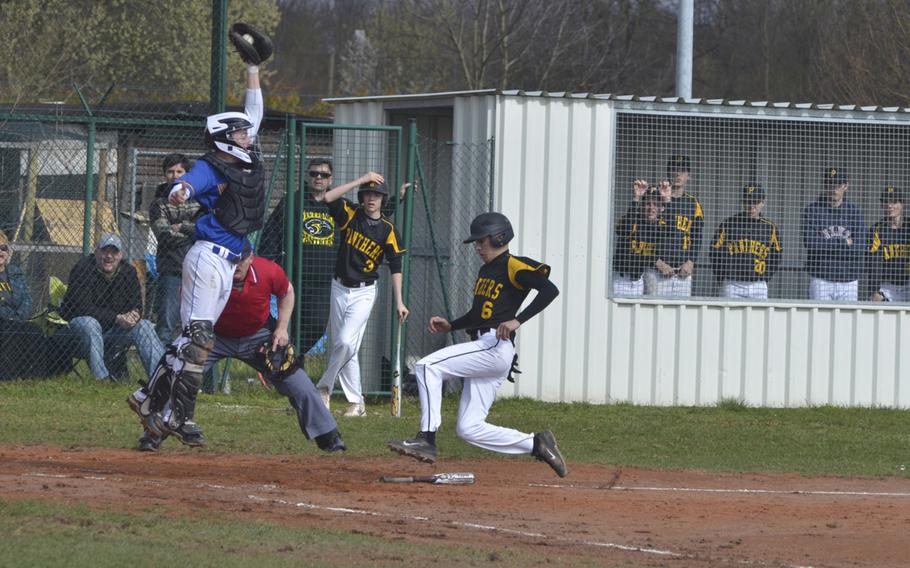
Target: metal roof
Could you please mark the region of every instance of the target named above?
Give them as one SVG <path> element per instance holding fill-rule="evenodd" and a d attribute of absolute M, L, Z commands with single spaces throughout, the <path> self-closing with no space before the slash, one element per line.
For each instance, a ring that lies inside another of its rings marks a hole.
<path fill-rule="evenodd" d="M 716 99 L 626 95 L 585 93 L 513 90 L 485 89 L 475 90 L 395 95 L 326 98 L 322 100 L 329 103 L 340 103 L 420 101 L 445 98 L 494 95 L 539 98 L 558 98 L 604 100 L 633 102 L 698 105 L 716 107 L 720 106 L 733 107 L 835 111 L 885 112 L 890 113 L 910 113 L 908 107 L 823 103 L 801 103 Z"/>

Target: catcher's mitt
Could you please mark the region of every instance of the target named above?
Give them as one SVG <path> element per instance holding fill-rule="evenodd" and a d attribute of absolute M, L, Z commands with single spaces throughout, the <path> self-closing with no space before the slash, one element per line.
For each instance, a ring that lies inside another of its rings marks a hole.
<path fill-rule="evenodd" d="M 278 381 L 282 380 L 292 373 L 297 367 L 297 362 L 293 346 L 289 344 L 281 346 L 274 350 L 271 349 L 271 341 L 267 341 L 261 346 L 257 353 L 260 365 L 270 380 Z"/>
<path fill-rule="evenodd" d="M 249 24 L 238 22 L 232 25 L 229 32 L 229 38 L 231 42 L 237 50 L 242 60 L 249 65 L 258 65 L 267 60 L 273 54 L 273 45 L 269 36 L 261 32 Z"/>

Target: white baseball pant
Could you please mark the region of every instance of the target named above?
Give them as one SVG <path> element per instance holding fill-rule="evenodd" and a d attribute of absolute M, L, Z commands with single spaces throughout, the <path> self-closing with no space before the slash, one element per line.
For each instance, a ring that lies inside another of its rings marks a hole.
<path fill-rule="evenodd" d="M 838 282 L 826 280 L 818 278 L 810 278 L 809 287 L 809 296 L 811 300 L 834 301 L 858 301 L 858 281 L 844 282 Z"/>
<path fill-rule="evenodd" d="M 691 297 L 692 279 L 691 275 L 683 278 L 676 275 L 669 276 L 665 276 L 655 269 L 648 269 L 643 274 L 645 294 L 662 297 Z"/>
<path fill-rule="evenodd" d="M 453 345 L 437 351 L 419 360 L 416 365 L 416 376 L 421 406 L 421 431 L 436 432 L 441 423 L 441 409 L 444 380 L 464 378 L 456 425 L 456 434 L 470 444 L 488 450 L 508 454 L 526 454 L 532 452 L 534 434 L 489 424 L 486 420 L 499 388 L 508 375 L 514 357 L 514 347 L 511 341 L 496 339 L 495 330 L 489 330 L 474 341 Z"/>
<path fill-rule="evenodd" d="M 728 298 L 757 299 L 768 299 L 768 287 L 766 281 L 743 281 L 725 280 L 722 284 L 722 296 Z"/>
<path fill-rule="evenodd" d="M 358 355 L 366 326 L 374 304 L 377 292 L 378 284 L 356 288 L 347 287 L 333 279 L 331 290 L 331 301 L 329 319 L 329 335 L 330 339 L 329 362 L 317 386 L 332 391 L 336 380 L 339 379 L 347 401 L 351 403 L 364 404 Z"/>
<path fill-rule="evenodd" d="M 636 280 L 620 274 L 614 274 L 612 282 L 613 286 L 613 295 L 618 297 L 641 296 L 644 294 L 644 281 L 642 277 L 640 277 Z"/>

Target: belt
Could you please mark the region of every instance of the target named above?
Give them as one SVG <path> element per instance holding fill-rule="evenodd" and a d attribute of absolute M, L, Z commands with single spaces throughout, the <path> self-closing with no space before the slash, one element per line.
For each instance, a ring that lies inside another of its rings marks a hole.
<path fill-rule="evenodd" d="M 473 340 L 477 340 L 481 336 L 486 333 L 490 331 L 494 331 L 496 328 L 491 328 L 478 328 L 466 330 L 469 337 Z"/>
<path fill-rule="evenodd" d="M 361 281 L 349 280 L 338 277 L 334 277 L 335 281 L 346 287 L 351 288 L 355 288 L 368 287 L 373 285 L 376 281 Z"/>
<path fill-rule="evenodd" d="M 231 252 L 228 248 L 218 245 L 212 245 L 212 252 L 217 255 L 228 260 L 230 262 L 234 264 L 238 263 L 241 259 L 241 255 Z"/>

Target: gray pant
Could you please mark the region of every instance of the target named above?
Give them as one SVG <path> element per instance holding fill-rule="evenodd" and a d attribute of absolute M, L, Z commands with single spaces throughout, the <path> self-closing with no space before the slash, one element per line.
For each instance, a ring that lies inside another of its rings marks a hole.
<path fill-rule="evenodd" d="M 323 403 L 319 394 L 312 381 L 303 368 L 298 368 L 284 380 L 271 382 L 278 392 L 288 397 L 290 403 L 297 413 L 300 429 L 308 439 L 330 432 L 338 427 L 333 416 Z M 206 372 L 219 360 L 230 357 L 238 359 L 257 369 L 254 355 L 262 344 L 271 340 L 271 333 L 266 327 L 252 335 L 238 338 L 233 338 L 216 335 L 215 344 L 204 366 Z"/>

